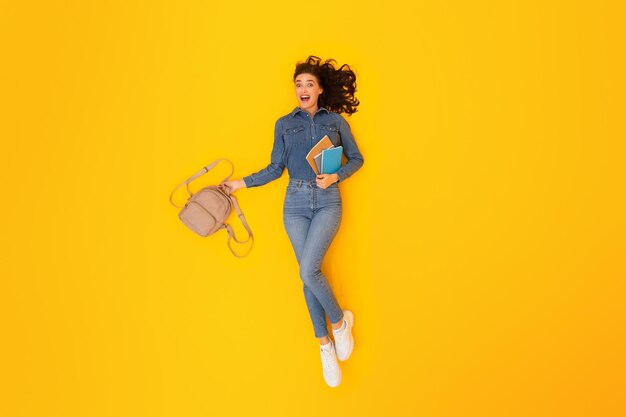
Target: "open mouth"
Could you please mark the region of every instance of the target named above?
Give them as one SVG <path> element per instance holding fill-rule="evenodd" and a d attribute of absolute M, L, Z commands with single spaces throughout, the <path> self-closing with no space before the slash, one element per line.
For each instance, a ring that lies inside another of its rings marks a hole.
<path fill-rule="evenodd" d="M 300 99 L 303 103 L 307 103 L 310 99 L 310 96 L 308 95 L 302 95 L 301 97 L 300 95 Z"/>

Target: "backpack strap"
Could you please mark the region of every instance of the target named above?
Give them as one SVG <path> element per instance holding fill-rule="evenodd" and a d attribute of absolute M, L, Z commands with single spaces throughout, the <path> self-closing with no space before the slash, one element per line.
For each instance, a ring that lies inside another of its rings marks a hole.
<path fill-rule="evenodd" d="M 228 242 L 228 246 L 231 252 L 237 257 L 242 258 L 248 255 L 253 247 L 254 241 L 253 235 L 251 230 L 238 204 L 237 200 L 234 195 L 230 194 L 229 197 L 231 200 L 241 222 L 248 233 L 248 239 L 241 241 L 237 239 L 232 228 L 229 224 L 224 224 L 223 228 L 227 230 L 229 237 Z M 240 244 L 246 243 L 251 240 L 250 246 L 247 252 L 243 255 L 239 255 L 232 249 L 231 244 L 231 239 Z"/>
<path fill-rule="evenodd" d="M 185 206 L 180 206 L 174 203 L 173 198 L 173 194 L 181 187 L 185 185 L 190 198 L 193 194 L 189 187 L 189 183 L 194 180 L 203 175 L 215 167 L 219 162 L 224 161 L 228 162 L 231 166 L 231 173 L 220 182 L 227 181 L 232 175 L 234 171 L 234 166 L 230 160 L 223 158 L 221 158 L 214 161 L 192 176 L 175 188 L 170 195 L 170 203 L 177 208 L 181 208 Z"/>

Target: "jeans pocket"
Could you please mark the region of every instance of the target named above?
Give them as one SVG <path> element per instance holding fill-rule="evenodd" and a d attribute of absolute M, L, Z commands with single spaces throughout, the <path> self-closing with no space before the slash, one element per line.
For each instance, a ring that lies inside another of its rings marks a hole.
<path fill-rule="evenodd" d="M 329 187 L 325 189 L 320 189 L 319 198 L 319 206 L 334 206 L 341 205 L 342 201 L 341 195 L 340 191 L 338 187 Z"/>

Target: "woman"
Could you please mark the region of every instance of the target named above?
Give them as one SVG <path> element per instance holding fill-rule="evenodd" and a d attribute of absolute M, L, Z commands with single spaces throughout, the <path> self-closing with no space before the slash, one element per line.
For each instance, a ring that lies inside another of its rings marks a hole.
<path fill-rule="evenodd" d="M 240 188 L 261 186 L 280 177 L 286 166 L 290 177 L 284 202 L 283 215 L 284 225 L 299 264 L 300 276 L 304 284 L 304 296 L 313 325 L 315 337 L 319 338 L 324 380 L 330 387 L 338 386 L 341 380 L 341 371 L 337 360 L 347 360 L 352 352 L 354 344 L 352 333 L 354 317 L 351 311 L 341 309 L 325 277 L 320 270 L 323 258 L 339 227 L 342 213 L 342 204 L 338 183 L 344 181 L 361 167 L 364 161 L 349 126 L 340 113 L 353 114 L 360 102 L 354 96 L 356 89 L 356 76 L 347 64 L 335 69 L 332 58 L 322 63 L 320 58 L 311 55 L 304 63 L 297 64 L 294 75 L 295 92 L 299 105 L 290 113 L 278 119 L 275 125 L 273 149 L 271 155 L 271 163 L 265 168 L 241 179 L 223 182 L 220 186 L 225 187 L 232 193 Z M 305 157 L 315 144 L 326 134 L 335 146 L 342 146 L 347 161 L 336 173 L 316 175 Z M 326 321 L 327 314 L 333 329 L 334 343 L 329 337 Z"/>

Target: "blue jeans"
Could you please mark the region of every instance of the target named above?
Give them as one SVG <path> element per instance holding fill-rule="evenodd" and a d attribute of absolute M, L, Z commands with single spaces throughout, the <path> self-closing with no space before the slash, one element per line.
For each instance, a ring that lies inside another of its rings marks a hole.
<path fill-rule="evenodd" d="M 342 208 L 341 196 L 337 183 L 333 184 L 326 189 L 318 188 L 315 182 L 295 179 L 290 179 L 286 192 L 283 210 L 283 219 L 285 228 L 294 250 L 299 266 L 300 277 L 304 285 L 304 294 L 306 303 L 313 325 L 315 337 L 320 338 L 328 335 L 326 319 L 326 313 L 331 323 L 336 323 L 342 320 L 343 313 L 325 277 L 321 271 L 322 260 L 338 230 L 341 222 Z"/>

